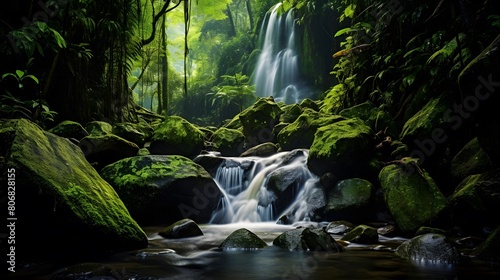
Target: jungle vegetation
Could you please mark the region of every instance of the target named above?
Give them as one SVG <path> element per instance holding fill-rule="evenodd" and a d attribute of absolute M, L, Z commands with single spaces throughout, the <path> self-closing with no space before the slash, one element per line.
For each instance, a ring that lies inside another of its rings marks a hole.
<path fill-rule="evenodd" d="M 256 100 L 250 80 L 258 53 L 259 26 L 268 10 L 279 1 L 235 0 L 210 1 L 206 0 L 125 0 L 107 1 L 85 0 L 18 0 L 0 10 L 0 105 L 0 117 L 25 117 L 49 127 L 59 120 L 69 119 L 81 122 L 104 120 L 111 122 L 136 121 L 139 114 L 179 115 L 193 122 L 204 125 L 217 125 L 241 111 Z M 500 30 L 500 13 L 493 6 L 493 0 L 432 0 L 285 0 L 282 10 L 294 9 L 302 36 L 301 58 L 304 71 L 321 95 L 322 109 L 332 113 L 369 100 L 401 121 L 407 119 L 433 96 L 445 93 L 460 94 L 456 83 L 459 72 L 490 43 Z M 329 58 L 316 63 L 309 58 L 319 54 Z"/>

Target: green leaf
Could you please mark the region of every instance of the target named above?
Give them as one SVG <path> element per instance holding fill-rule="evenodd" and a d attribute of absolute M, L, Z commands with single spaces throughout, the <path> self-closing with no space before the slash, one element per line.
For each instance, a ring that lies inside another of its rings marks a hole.
<path fill-rule="evenodd" d="M 22 78 L 25 74 L 25 72 L 21 70 L 16 70 L 16 75 L 20 78 Z"/>

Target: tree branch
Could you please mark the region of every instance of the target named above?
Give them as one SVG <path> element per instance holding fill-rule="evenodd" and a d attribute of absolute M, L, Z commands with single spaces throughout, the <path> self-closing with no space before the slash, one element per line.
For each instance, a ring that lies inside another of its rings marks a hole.
<path fill-rule="evenodd" d="M 141 45 L 144 46 L 150 43 L 154 40 L 156 32 L 156 26 L 159 19 L 165 14 L 171 11 L 177 7 L 179 6 L 182 1 L 180 1 L 170 8 L 168 8 L 172 0 L 167 0 L 162 8 L 158 13 L 159 14 L 154 15 L 152 26 L 152 32 L 149 38 L 145 39 L 142 40 Z"/>

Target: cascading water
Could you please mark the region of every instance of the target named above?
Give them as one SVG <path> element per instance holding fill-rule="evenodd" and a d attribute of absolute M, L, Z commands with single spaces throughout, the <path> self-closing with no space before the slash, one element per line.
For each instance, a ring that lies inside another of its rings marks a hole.
<path fill-rule="evenodd" d="M 258 59 L 256 67 L 253 76 L 253 81 L 256 87 L 256 94 L 263 97 L 272 96 L 278 101 L 282 101 L 288 104 L 297 103 L 307 97 L 307 92 L 300 78 L 299 69 L 298 56 L 295 47 L 295 20 L 293 14 L 293 9 L 281 15 L 278 11 L 282 3 L 278 3 L 266 16 L 263 22 L 259 36 L 262 51 Z"/>
<path fill-rule="evenodd" d="M 213 215 L 210 223 L 220 224 L 242 222 L 263 222 L 279 220 L 284 223 L 291 223 L 307 219 L 315 209 L 324 206 L 324 191 L 319 185 L 319 179 L 309 171 L 306 166 L 308 150 L 295 150 L 290 152 L 282 152 L 266 158 L 255 157 L 231 158 L 226 158 L 216 171 L 214 178 L 224 195 L 217 210 Z"/>

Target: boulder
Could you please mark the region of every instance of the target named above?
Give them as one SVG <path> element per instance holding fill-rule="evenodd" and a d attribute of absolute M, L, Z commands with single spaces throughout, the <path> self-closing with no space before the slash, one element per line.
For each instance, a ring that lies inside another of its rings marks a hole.
<path fill-rule="evenodd" d="M 279 123 L 291 123 L 295 121 L 302 113 L 303 109 L 300 105 L 296 104 L 289 104 L 291 105 L 286 105 L 282 107 L 281 108 L 283 112 L 280 117 L 279 121 L 281 122 Z"/>
<path fill-rule="evenodd" d="M 151 141 L 150 150 L 152 154 L 167 155 L 179 155 L 192 158 L 200 154 L 204 146 L 204 134 L 195 126 L 179 116 L 168 116 L 155 130 Z"/>
<path fill-rule="evenodd" d="M 326 228 L 326 232 L 330 234 L 343 235 L 347 233 L 353 229 L 354 227 L 355 226 L 351 223 L 346 221 L 341 221 L 333 221 L 328 224 Z"/>
<path fill-rule="evenodd" d="M 282 150 L 290 150 L 302 148 L 308 149 L 312 145 L 316 131 L 321 127 L 343 120 L 342 117 L 334 115 L 325 115 L 317 112 L 311 109 L 305 109 L 301 115 L 292 123 L 282 129 L 277 136 L 280 146 Z"/>
<path fill-rule="evenodd" d="M 454 244 L 443 235 L 439 234 L 427 233 L 429 234 L 420 235 L 402 243 L 396 250 L 396 255 L 409 260 L 420 262 L 450 264 L 455 264 L 459 262 L 461 258 L 460 252 Z"/>
<path fill-rule="evenodd" d="M 496 226 L 500 225 L 500 218 L 496 215 L 492 215 L 492 213 L 499 213 L 500 209 L 500 169 L 494 169 L 494 170 L 479 174 L 469 176 L 460 183 L 449 198 L 449 200 L 455 223 L 466 226 L 468 228 L 472 228 L 476 227 L 476 230 L 483 226 Z"/>
<path fill-rule="evenodd" d="M 247 150 L 240 155 L 240 157 L 247 157 L 252 156 L 263 157 L 267 157 L 276 154 L 278 150 L 278 146 L 275 144 L 271 142 L 266 142 L 253 147 Z"/>
<path fill-rule="evenodd" d="M 327 233 L 322 229 L 298 228 L 292 230 L 286 231 L 278 236 L 273 242 L 275 246 L 292 251 L 325 251 L 333 253 L 338 253 L 343 251 L 343 248 Z"/>
<path fill-rule="evenodd" d="M 184 218 L 189 218 L 199 223 L 205 223 L 209 221 L 222 196 L 221 192 L 210 175 L 204 168 L 185 157 L 172 155 L 150 155 L 148 156 L 137 156 L 121 160 L 103 168 L 101 173 L 102 177 L 112 185 L 120 196 L 134 218 L 142 225 L 149 225 L 170 224 Z"/>
<path fill-rule="evenodd" d="M 129 141 L 135 143 L 138 147 L 143 147 L 146 142 L 147 138 L 147 135 L 139 128 L 138 124 L 130 123 L 118 123 L 113 125 L 112 133 Z"/>
<path fill-rule="evenodd" d="M 90 135 L 81 139 L 79 145 L 87 159 L 91 163 L 97 163 L 100 168 L 124 158 L 131 157 L 137 155 L 139 148 L 136 144 L 113 134 L 106 134 L 97 136 L 93 135 Z"/>
<path fill-rule="evenodd" d="M 193 220 L 189 219 L 182 219 L 161 230 L 158 234 L 163 237 L 172 239 L 183 238 L 194 237 L 203 235 L 203 233 L 197 224 Z"/>
<path fill-rule="evenodd" d="M 308 108 L 311 109 L 315 111 L 319 111 L 320 107 L 318 103 L 315 101 L 309 98 L 304 98 L 300 103 L 300 107 L 302 107 L 304 109 Z"/>
<path fill-rule="evenodd" d="M 4 187 L 0 192 L 0 196 L 7 198 L 7 193 L 15 191 L 16 256 L 20 258 L 28 258 L 38 254 L 45 259 L 52 254 L 56 255 L 65 252 L 64 254 L 117 251 L 141 248 L 147 246 L 148 241 L 144 232 L 132 218 L 127 209 L 113 188 L 104 180 L 99 175 L 85 158 L 80 148 L 66 139 L 44 131 L 30 121 L 20 119 L 18 120 L 0 120 L 0 156 L 5 157 L 5 167 L 2 171 L 1 178 L 15 178 L 15 189 L 7 188 L 7 182 L 1 182 Z"/>
<path fill-rule="evenodd" d="M 246 139 L 247 145 L 249 148 L 265 142 L 273 142 L 274 138 L 272 133 L 274 125 L 275 125 L 279 122 L 279 118 L 282 113 L 282 111 L 278 105 L 274 101 L 271 96 L 268 98 L 261 98 L 250 107 L 244 110 L 239 116 L 241 122 L 243 127 L 243 133 Z"/>
<path fill-rule="evenodd" d="M 373 244 L 378 242 L 378 234 L 377 229 L 366 225 L 359 225 L 347 233 L 344 237 L 341 238 L 341 240 L 350 242 L 354 243 L 367 244 Z"/>
<path fill-rule="evenodd" d="M 474 250 L 473 255 L 477 256 L 480 259 L 491 261 L 500 261 L 500 227 L 497 227 L 488 237 L 485 242 L 484 242 Z"/>
<path fill-rule="evenodd" d="M 89 135 L 89 134 L 82 125 L 77 122 L 67 120 L 58 124 L 54 127 L 49 130 L 49 132 L 53 133 L 59 136 L 67 138 L 72 138 L 78 140 L 79 140 Z"/>
<path fill-rule="evenodd" d="M 373 199 L 374 189 L 373 185 L 367 180 L 356 178 L 341 180 L 335 186 L 335 187 L 327 192 L 328 198 L 326 208 L 326 214 L 327 220 L 338 220 L 361 221 L 369 215 L 371 211 L 369 211 Z"/>
<path fill-rule="evenodd" d="M 122 272 L 116 270 L 111 266 L 103 264 L 95 263 L 81 263 L 63 269 L 55 273 L 50 279 L 57 280 L 66 280 L 89 279 L 99 279 L 116 280 L 123 278 Z"/>
<path fill-rule="evenodd" d="M 328 172 L 334 173 L 338 178 L 343 179 L 350 177 L 356 177 L 356 175 L 363 172 L 360 167 L 368 161 L 373 145 L 372 141 L 374 137 L 373 131 L 362 121 L 356 118 L 337 122 L 320 128 L 316 132 L 313 143 L 310 149 L 308 160 L 308 168 L 319 177 Z"/>
<path fill-rule="evenodd" d="M 419 227 L 433 223 L 443 216 L 448 208 L 448 203 L 446 199 L 427 172 L 419 167 L 416 159 L 404 158 L 398 163 L 390 164 L 382 169 L 379 175 L 379 179 L 383 192 L 385 202 L 397 225 L 404 234 L 413 235 Z"/>
<path fill-rule="evenodd" d="M 86 124 L 86 129 L 89 133 L 91 135 L 95 136 L 99 136 L 109 134 L 113 133 L 112 132 L 113 127 L 110 123 L 102 121 L 93 121 Z"/>
<path fill-rule="evenodd" d="M 242 228 L 233 232 L 220 244 L 219 248 L 226 250 L 249 250 L 262 249 L 268 245 L 260 238 L 252 232 L 244 228 Z"/>
<path fill-rule="evenodd" d="M 231 157 L 238 156 L 244 151 L 243 147 L 245 139 L 243 133 L 238 130 L 225 128 L 223 127 L 215 131 L 210 141 L 214 144 L 214 148 L 218 151 L 224 156 Z"/>
<path fill-rule="evenodd" d="M 482 173 L 492 169 L 493 168 L 490 160 L 488 156 L 484 151 L 480 145 L 477 137 L 466 144 L 458 154 L 452 159 L 451 164 L 451 174 L 455 181 L 459 182 L 466 178 L 467 176 Z"/>

